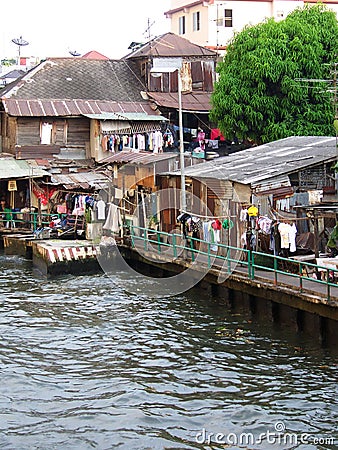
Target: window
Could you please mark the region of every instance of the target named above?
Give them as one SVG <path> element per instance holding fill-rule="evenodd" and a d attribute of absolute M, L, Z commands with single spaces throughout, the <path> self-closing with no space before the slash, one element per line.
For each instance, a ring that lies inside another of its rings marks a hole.
<path fill-rule="evenodd" d="M 50 145 L 52 140 L 52 129 L 53 127 L 51 123 L 42 123 L 41 128 L 41 130 L 40 143 L 46 145 Z"/>
<path fill-rule="evenodd" d="M 185 34 L 185 16 L 181 16 L 180 18 L 179 16 L 179 33 L 180 35 Z"/>
<path fill-rule="evenodd" d="M 200 12 L 198 11 L 193 13 L 193 31 L 199 31 L 200 29 Z"/>
<path fill-rule="evenodd" d="M 228 9 L 225 9 L 224 12 L 224 26 L 227 27 L 232 27 L 233 25 L 232 10 Z"/>

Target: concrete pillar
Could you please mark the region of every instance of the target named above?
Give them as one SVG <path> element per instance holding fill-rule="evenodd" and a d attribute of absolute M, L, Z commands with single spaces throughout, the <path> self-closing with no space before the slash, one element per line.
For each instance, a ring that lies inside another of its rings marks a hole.
<path fill-rule="evenodd" d="M 272 303 L 270 300 L 258 297 L 256 297 L 252 296 L 250 300 L 250 306 L 253 319 L 254 318 L 258 320 L 262 320 L 265 322 L 272 322 L 273 320 L 272 309 Z"/>
<path fill-rule="evenodd" d="M 211 294 L 213 298 L 219 302 L 219 304 L 225 305 L 228 308 L 232 307 L 231 306 L 231 302 L 230 297 L 232 294 L 232 290 L 222 285 L 212 285 L 214 286 L 212 289 Z"/>
<path fill-rule="evenodd" d="M 251 316 L 250 301 L 250 297 L 247 293 L 239 291 L 233 291 L 233 297 L 232 306 L 233 312 Z"/>
<path fill-rule="evenodd" d="M 318 315 L 301 310 L 297 310 L 297 321 L 298 331 L 302 333 L 304 333 L 308 335 L 317 336 L 319 340 L 320 330 L 320 318 Z"/>
<path fill-rule="evenodd" d="M 275 313 L 274 321 L 275 321 L 281 325 L 285 325 L 296 331 L 298 331 L 297 317 L 297 310 L 286 305 L 280 304 L 278 304 L 278 307 L 274 306 L 274 315 Z"/>
<path fill-rule="evenodd" d="M 328 347 L 337 350 L 338 344 L 337 346 L 338 338 L 338 329 L 337 322 L 334 320 L 326 318 L 321 318 L 320 322 L 321 326 L 320 328 L 321 332 L 322 345 L 326 347 Z"/>

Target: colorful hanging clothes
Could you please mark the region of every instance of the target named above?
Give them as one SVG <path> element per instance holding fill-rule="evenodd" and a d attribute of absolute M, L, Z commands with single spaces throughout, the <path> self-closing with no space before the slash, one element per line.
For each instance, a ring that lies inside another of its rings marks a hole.
<path fill-rule="evenodd" d="M 258 213 L 258 208 L 256 206 L 252 205 L 247 209 L 249 210 L 247 210 L 249 217 L 257 217 Z"/>
<path fill-rule="evenodd" d="M 228 218 L 224 220 L 222 224 L 222 227 L 227 230 L 232 228 L 234 225 L 233 221 L 230 219 Z"/>

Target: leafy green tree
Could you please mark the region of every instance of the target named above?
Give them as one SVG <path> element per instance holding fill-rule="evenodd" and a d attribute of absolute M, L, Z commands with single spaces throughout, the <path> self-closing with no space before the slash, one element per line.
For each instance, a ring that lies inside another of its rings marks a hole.
<path fill-rule="evenodd" d="M 226 54 L 222 62 L 217 65 L 219 76 L 212 95 L 212 108 L 209 118 L 216 123 L 224 135 L 231 139 L 235 136 L 241 139 L 250 139 L 259 144 L 295 135 L 334 135 L 333 123 L 334 117 L 332 99 L 327 83 L 307 80 L 328 80 L 335 60 L 338 54 L 338 26 L 335 13 L 319 4 L 292 11 L 283 21 L 277 22 L 273 19 L 268 19 L 259 25 L 247 27 L 235 35 L 229 44 Z"/>

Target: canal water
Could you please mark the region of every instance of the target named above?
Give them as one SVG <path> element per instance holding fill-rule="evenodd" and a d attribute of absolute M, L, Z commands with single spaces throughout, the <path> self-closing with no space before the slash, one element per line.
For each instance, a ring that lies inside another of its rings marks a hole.
<path fill-rule="evenodd" d="M 130 295 L 124 288 L 123 274 L 110 279 L 102 273 L 89 276 L 69 276 L 47 281 L 32 271 L 31 262 L 19 257 L 0 254 L 0 327 L 1 331 L 0 376 L 0 449 L 20 450 L 33 449 L 129 449 L 239 449 L 334 449 L 338 448 L 338 416 L 337 353 L 303 336 L 295 336 L 292 330 L 277 328 L 263 321 L 253 323 L 247 316 L 234 313 L 214 300 L 208 290 L 196 289 L 173 298 L 148 298 L 142 295 L 142 284 L 138 295 Z"/>

